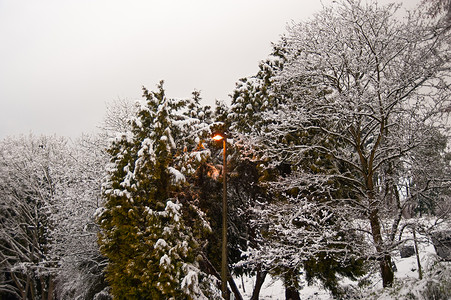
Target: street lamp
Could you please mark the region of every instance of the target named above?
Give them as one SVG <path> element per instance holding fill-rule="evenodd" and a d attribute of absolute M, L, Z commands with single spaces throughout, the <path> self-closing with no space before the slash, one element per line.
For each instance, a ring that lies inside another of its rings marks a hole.
<path fill-rule="evenodd" d="M 228 299 L 227 294 L 227 206 L 228 208 L 227 201 L 227 183 L 226 179 L 227 175 L 226 146 L 226 136 L 220 133 L 216 133 L 212 138 L 213 140 L 218 141 L 223 141 L 223 194 L 222 225 L 222 253 L 221 276 L 221 281 L 222 295 L 224 299 Z"/>

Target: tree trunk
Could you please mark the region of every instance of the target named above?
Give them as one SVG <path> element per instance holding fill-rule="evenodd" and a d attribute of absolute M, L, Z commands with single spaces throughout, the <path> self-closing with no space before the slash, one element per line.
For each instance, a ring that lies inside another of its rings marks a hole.
<path fill-rule="evenodd" d="M 232 276 L 228 276 L 228 282 L 236 300 L 243 300 L 243 299 L 240 292 L 233 279 Z M 229 298 L 229 293 L 227 293 L 227 294 Z"/>
<path fill-rule="evenodd" d="M 285 296 L 285 300 L 300 300 L 300 298 L 298 290 L 298 277 L 294 269 L 287 268 L 284 275 Z"/>
<path fill-rule="evenodd" d="M 258 267 L 257 271 L 256 280 L 252 295 L 250 299 L 251 300 L 258 300 L 261 289 L 262 286 L 265 280 L 267 273 L 266 271 L 262 271 L 260 267 Z"/>
<path fill-rule="evenodd" d="M 296 288 L 292 287 L 286 287 L 285 294 L 285 299 L 288 300 L 300 300 L 300 296 L 298 290 Z"/>
<path fill-rule="evenodd" d="M 25 288 L 22 294 L 23 298 L 23 300 L 27 300 L 28 298 L 28 292 L 31 284 L 31 280 L 29 275 L 27 275 L 26 278 L 27 278 Z"/>
<path fill-rule="evenodd" d="M 383 259 L 381 260 L 380 265 L 383 283 L 383 287 L 391 287 L 393 283 L 394 277 L 394 273 L 392 267 L 391 260 L 391 256 L 387 254 L 388 255 L 384 255 Z"/>
<path fill-rule="evenodd" d="M 384 255 L 383 241 L 381 231 L 380 221 L 378 215 L 378 210 L 374 207 L 371 212 L 369 217 L 370 221 L 373 240 L 376 246 L 376 250 L 378 255 L 379 262 L 383 284 L 383 287 L 391 287 L 394 279 L 394 274 L 391 263 L 391 258 L 390 254 L 386 253 Z"/>
<path fill-rule="evenodd" d="M 201 253 L 202 258 L 208 273 L 214 276 L 218 279 L 221 280 L 221 276 L 214 267 L 205 254 L 206 253 Z M 233 279 L 231 276 L 228 276 L 228 282 L 234 294 L 235 299 L 239 300 L 243 300 L 243 299 L 240 292 Z M 229 298 L 229 292 L 227 292 L 226 298 Z"/>
<path fill-rule="evenodd" d="M 47 296 L 46 298 L 46 293 L 47 287 L 45 277 L 44 275 L 41 275 L 39 279 L 40 279 L 40 286 L 41 296 L 41 300 L 46 300 Z"/>
<path fill-rule="evenodd" d="M 47 294 L 47 300 L 53 300 L 54 296 L 54 281 L 52 276 L 49 277 L 48 296 Z"/>
<path fill-rule="evenodd" d="M 418 268 L 419 280 L 422 280 L 423 278 L 423 276 L 421 264 L 419 253 L 417 240 L 416 233 L 416 229 L 414 226 L 412 229 L 414 242 L 415 252 L 417 263 Z"/>

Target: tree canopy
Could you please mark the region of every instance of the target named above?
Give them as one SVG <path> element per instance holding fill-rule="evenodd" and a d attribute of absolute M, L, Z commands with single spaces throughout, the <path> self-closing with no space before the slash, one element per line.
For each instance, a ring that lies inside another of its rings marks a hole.
<path fill-rule="evenodd" d="M 108 106 L 101 134 L 85 135 L 74 141 L 54 136 L 25 136 L 6 138 L 0 142 L 0 299 L 221 299 L 220 284 L 222 196 L 227 195 L 227 253 L 228 283 L 236 299 L 243 299 L 233 279 L 243 275 L 256 277 L 251 299 L 257 299 L 268 274 L 283 283 L 287 299 L 299 299 L 303 286 L 319 282 L 336 298 L 357 297 L 358 289 L 351 291 L 351 286 L 363 287 L 367 283 L 380 281 L 385 290 L 381 297 L 410 282 L 397 281 L 393 259 L 400 248 L 414 244 L 420 279 L 423 275 L 417 243 L 436 239 L 438 230 L 449 229 L 451 218 L 451 165 L 450 142 L 451 83 L 449 1 L 423 1 L 420 7 L 399 19 L 399 4 L 379 5 L 376 1 L 340 0 L 326 6 L 309 20 L 291 24 L 254 75 L 239 79 L 231 95 L 231 105 L 217 101 L 215 110 L 203 105 L 200 92 L 195 90 L 188 98 L 168 98 L 162 81 L 154 90 L 143 89 L 143 98 L 135 102 L 118 100 Z M 450 264 L 433 256 L 423 294 L 448 298 Z M 227 150 L 210 140 L 214 131 L 226 133 Z M 225 191 L 222 183 L 225 175 L 228 183 Z"/>

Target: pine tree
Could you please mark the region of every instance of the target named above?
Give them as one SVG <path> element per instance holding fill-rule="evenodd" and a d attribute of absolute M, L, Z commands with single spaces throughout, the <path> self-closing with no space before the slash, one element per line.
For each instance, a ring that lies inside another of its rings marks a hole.
<path fill-rule="evenodd" d="M 109 152 L 112 157 L 107 181 L 104 187 L 105 208 L 99 215 L 98 220 L 102 230 L 99 241 L 102 253 L 108 258 L 107 279 L 112 289 L 113 296 L 118 299 L 206 299 L 210 289 L 208 278 L 198 268 L 198 252 L 199 244 L 193 236 L 192 230 L 184 225 L 182 206 L 178 199 L 181 184 L 185 181 L 185 176 L 176 168 L 174 156 L 179 152 L 173 135 L 181 132 L 182 124 L 190 121 L 182 112 L 188 101 L 167 99 L 162 81 L 155 93 L 143 88 L 145 101 L 139 103 L 136 119 L 131 120 L 132 130 L 121 135 L 110 145 Z"/>

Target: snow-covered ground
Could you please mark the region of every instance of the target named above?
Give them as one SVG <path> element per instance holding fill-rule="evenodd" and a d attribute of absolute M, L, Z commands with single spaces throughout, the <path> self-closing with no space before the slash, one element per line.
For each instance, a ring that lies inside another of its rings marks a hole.
<path fill-rule="evenodd" d="M 400 253 L 396 252 L 393 256 L 397 271 L 395 272 L 395 276 L 398 280 L 402 279 L 407 282 L 412 279 L 412 285 L 421 288 L 420 286 L 416 285 L 415 280 L 419 277 L 417 260 L 415 255 L 405 258 L 401 258 Z M 285 300 L 285 291 L 281 281 L 273 279 L 268 276 L 262 288 L 260 295 L 260 299 L 265 300 L 269 299 L 274 300 Z M 427 269 L 431 262 L 435 260 L 435 250 L 432 242 L 422 239 L 423 242 L 418 244 L 421 266 L 424 273 Z M 330 300 L 334 298 L 318 284 L 311 286 L 305 286 L 300 292 L 301 299 L 314 300 Z M 244 299 L 250 299 L 256 279 L 252 277 L 237 277 L 235 281 L 241 292 Z M 382 286 L 380 276 L 377 274 L 374 275 L 373 285 L 367 288 L 367 291 L 375 291 L 381 289 Z M 397 299 L 385 294 L 381 296 L 375 296 L 379 299 Z M 401 289 L 408 289 L 412 287 L 407 284 L 399 288 Z M 401 294 L 410 292 L 412 291 L 400 291 Z"/>
<path fill-rule="evenodd" d="M 263 300 L 269 299 L 274 300 L 285 299 L 285 290 L 281 281 L 279 280 L 274 280 L 268 277 L 267 277 L 260 294 L 260 299 Z M 317 285 L 311 286 L 306 286 L 300 291 L 301 299 L 315 300 L 332 299 L 329 292 L 323 289 Z M 244 285 L 244 289 L 243 291 L 241 278 L 236 278 L 236 283 L 240 290 L 244 299 L 250 299 L 253 291 L 254 283 L 255 278 L 243 277 Z"/>

